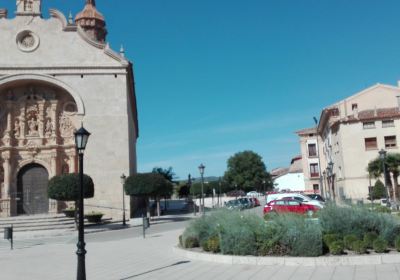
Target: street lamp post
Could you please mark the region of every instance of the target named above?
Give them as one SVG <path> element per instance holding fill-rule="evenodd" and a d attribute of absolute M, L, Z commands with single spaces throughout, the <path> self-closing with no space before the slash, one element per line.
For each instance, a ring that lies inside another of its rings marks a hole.
<path fill-rule="evenodd" d="M 121 179 L 122 189 L 122 195 L 123 211 L 123 226 L 126 226 L 126 216 L 125 211 L 126 213 L 125 206 L 125 200 L 124 185 L 126 181 L 126 177 L 125 174 L 122 174 L 120 178 Z"/>
<path fill-rule="evenodd" d="M 188 184 L 189 194 L 190 194 L 192 183 L 191 173 L 190 175 L 189 173 L 188 177 L 188 181 L 187 186 Z M 196 197 L 193 202 L 193 206 L 194 216 L 196 216 Z"/>
<path fill-rule="evenodd" d="M 201 163 L 199 167 L 198 166 L 201 177 L 201 190 L 202 206 L 202 212 L 204 216 L 205 212 L 205 211 L 204 207 L 205 209 L 204 196 L 204 174 L 205 166 Z"/>
<path fill-rule="evenodd" d="M 85 251 L 84 232 L 84 205 L 83 201 L 84 197 L 83 184 L 83 157 L 86 146 L 90 133 L 82 127 L 74 133 L 75 139 L 76 148 L 78 153 L 79 159 L 79 188 L 78 213 L 79 217 L 78 224 L 78 238 L 77 249 L 76 253 L 78 257 L 77 280 L 86 280 L 85 259 L 86 249 Z"/>
<path fill-rule="evenodd" d="M 334 164 L 331 160 L 328 164 L 328 168 L 327 166 L 329 181 L 330 185 L 329 188 L 334 202 L 336 202 L 336 195 L 334 189 L 333 172 L 333 166 Z"/>
<path fill-rule="evenodd" d="M 390 197 L 390 193 L 387 185 L 386 178 L 386 170 L 385 161 L 387 152 L 383 149 L 382 148 L 379 152 L 379 157 L 381 161 L 382 165 L 382 170 L 383 174 L 384 184 L 387 194 L 387 204 L 389 204 Z"/>
<path fill-rule="evenodd" d="M 219 179 L 219 184 L 218 199 L 218 207 L 221 207 L 222 206 L 222 202 L 221 199 L 222 201 L 221 194 L 221 187 L 222 183 L 221 180 L 221 176 Z"/>

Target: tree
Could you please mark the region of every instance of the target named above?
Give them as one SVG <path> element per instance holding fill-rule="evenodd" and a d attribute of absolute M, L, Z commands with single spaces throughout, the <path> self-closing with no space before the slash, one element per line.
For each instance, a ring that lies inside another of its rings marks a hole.
<path fill-rule="evenodd" d="M 70 174 L 59 175 L 53 177 L 49 180 L 48 189 L 48 197 L 60 201 L 77 201 L 79 198 L 79 189 L 80 185 L 79 180 L 79 174 L 72 173 Z M 83 178 L 83 184 L 84 198 L 92 198 L 94 195 L 94 184 L 92 178 L 84 173 Z"/>
<path fill-rule="evenodd" d="M 172 193 L 173 189 L 172 183 L 165 179 L 163 175 L 156 173 L 150 172 L 152 173 L 141 173 L 133 175 L 128 177 L 125 182 L 124 187 L 126 194 L 133 196 L 142 197 L 146 198 L 146 207 L 149 212 L 149 198 L 154 197 L 157 202 L 157 209 L 158 215 L 160 215 L 159 200 L 160 197 Z"/>
<path fill-rule="evenodd" d="M 379 179 L 376 181 L 371 193 L 371 197 L 369 198 L 371 201 L 377 199 L 386 198 L 387 196 L 387 192 L 383 183 Z"/>
<path fill-rule="evenodd" d="M 227 164 L 227 170 L 224 175 L 224 180 L 229 184 L 235 189 L 241 189 L 246 191 L 250 191 L 255 189 L 259 190 L 263 190 L 265 181 L 265 189 L 272 189 L 272 182 L 264 164 L 261 157 L 256 153 L 252 151 L 243 151 L 236 154 L 229 158 Z"/>
<path fill-rule="evenodd" d="M 400 162 L 400 153 L 388 153 L 386 157 L 384 162 L 386 169 L 386 173 L 384 179 L 389 187 L 392 188 L 392 199 L 396 199 L 399 192 L 399 187 L 398 181 Z M 379 178 L 383 174 L 382 163 L 381 159 L 378 156 L 377 158 L 369 162 L 367 169 L 368 173 L 375 178 Z M 390 178 L 390 174 L 392 175 L 392 179 Z"/>
<path fill-rule="evenodd" d="M 48 188 L 48 197 L 55 200 L 60 201 L 74 201 L 75 205 L 75 223 L 77 223 L 77 202 L 79 198 L 80 184 L 80 178 L 79 174 L 72 173 L 70 174 L 65 174 L 52 177 L 49 181 Z M 94 195 L 94 184 L 92 179 L 89 175 L 83 174 L 83 186 L 84 198 L 92 198 Z"/>
<path fill-rule="evenodd" d="M 166 169 L 164 169 L 160 167 L 154 167 L 152 171 L 152 173 L 157 173 L 163 175 L 165 179 L 173 183 L 173 179 L 175 178 L 175 174 L 172 169 L 172 167 L 170 167 Z"/>

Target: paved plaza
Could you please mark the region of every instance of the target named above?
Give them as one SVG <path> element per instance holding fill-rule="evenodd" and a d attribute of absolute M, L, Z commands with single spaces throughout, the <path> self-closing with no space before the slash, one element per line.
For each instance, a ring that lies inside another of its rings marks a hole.
<path fill-rule="evenodd" d="M 140 227 L 87 234 L 87 279 L 99 280 L 146 279 L 152 280 L 159 279 L 165 280 L 172 279 L 211 279 L 215 280 L 232 279 L 275 279 L 279 280 L 292 279 L 336 279 L 345 280 L 350 279 L 371 280 L 400 279 L 400 264 L 391 264 L 379 265 L 322 267 L 231 265 L 193 260 L 180 256 L 173 251 L 173 247 L 176 246 L 178 238 L 188 221 L 180 220 L 175 222 L 153 225 L 144 240 L 142 236 Z M 17 279 L 41 280 L 76 279 L 76 272 L 77 258 L 75 254 L 76 248 L 76 236 L 68 236 L 49 237 L 41 242 L 22 242 L 26 246 L 18 246 L 20 241 L 16 241 L 16 249 L 12 251 L 7 248 L 2 240 L 0 248 L 0 265 L 2 273 L 2 279 L 10 280 Z"/>

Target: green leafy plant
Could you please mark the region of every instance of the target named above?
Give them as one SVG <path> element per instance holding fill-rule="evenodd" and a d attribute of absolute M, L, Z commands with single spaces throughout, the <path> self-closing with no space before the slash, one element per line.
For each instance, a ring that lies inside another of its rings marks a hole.
<path fill-rule="evenodd" d="M 333 241 L 329 246 L 329 252 L 334 255 L 338 255 L 342 254 L 344 249 L 344 245 L 343 241 L 339 240 L 337 241 Z"/>
<path fill-rule="evenodd" d="M 365 243 L 367 247 L 367 248 L 372 249 L 373 247 L 373 242 L 378 238 L 378 234 L 377 234 L 374 232 L 368 232 L 364 234 L 364 236 L 363 240 Z"/>
<path fill-rule="evenodd" d="M 373 247 L 374 251 L 378 253 L 382 253 L 386 252 L 388 244 L 386 240 L 381 237 L 378 237 L 373 243 Z"/>
<path fill-rule="evenodd" d="M 210 251 L 216 253 L 220 251 L 219 238 L 218 236 L 214 236 L 212 237 L 211 237 L 204 242 L 203 241 L 202 247 L 204 251 Z"/>
<path fill-rule="evenodd" d="M 358 254 L 365 254 L 367 251 L 367 246 L 366 242 L 365 242 L 361 240 L 355 240 L 352 244 L 351 246 L 353 251 L 357 253 Z"/>
<path fill-rule="evenodd" d="M 184 240 L 184 247 L 187 248 L 192 248 L 199 247 L 199 241 L 194 237 L 189 237 Z"/>
<path fill-rule="evenodd" d="M 400 235 L 398 235 L 395 239 L 395 247 L 398 252 L 400 252 Z"/>
<path fill-rule="evenodd" d="M 378 205 L 380 206 L 376 206 L 374 209 L 375 212 L 382 213 L 389 213 L 389 214 L 391 213 L 391 209 L 389 207 Z"/>
<path fill-rule="evenodd" d="M 329 247 L 330 244 L 336 241 L 342 240 L 341 239 L 341 238 L 339 234 L 329 233 L 331 234 L 324 234 L 323 237 L 323 241 L 326 246 Z"/>
<path fill-rule="evenodd" d="M 354 242 L 358 240 L 358 237 L 357 236 L 353 234 L 345 235 L 343 239 L 345 248 L 349 250 L 353 250 L 352 246 Z"/>

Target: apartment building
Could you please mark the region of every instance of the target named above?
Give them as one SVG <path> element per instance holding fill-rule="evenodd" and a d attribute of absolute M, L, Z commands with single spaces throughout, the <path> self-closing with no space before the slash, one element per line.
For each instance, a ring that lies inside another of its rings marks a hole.
<path fill-rule="evenodd" d="M 322 146 L 322 139 L 317 134 L 317 127 L 308 128 L 295 132 L 299 137 L 300 141 L 301 153 L 301 163 L 304 176 L 304 185 L 305 191 L 318 193 L 320 194 L 324 194 L 324 187 L 321 175 L 322 175 L 320 165 L 321 167 L 321 158 L 320 153 Z"/>
<path fill-rule="evenodd" d="M 365 200 L 368 195 L 368 187 L 375 183 L 375 179 L 370 177 L 367 171 L 367 166 L 370 161 L 378 157 L 379 150 L 383 149 L 389 153 L 400 153 L 398 144 L 400 129 L 400 117 L 399 104 L 400 88 L 395 86 L 377 84 L 323 109 L 317 127 L 312 129 L 308 129 L 297 132 L 300 138 L 301 149 L 304 160 L 302 164 L 309 167 L 305 171 L 305 179 L 306 185 L 317 185 L 318 179 L 322 190 L 325 190 L 325 195 L 337 201 L 346 199 L 359 200 Z M 318 148 L 315 153 L 313 144 L 319 146 L 319 158 L 318 156 Z M 318 157 L 321 165 L 317 164 Z M 315 166 L 322 167 L 317 170 Z"/>

